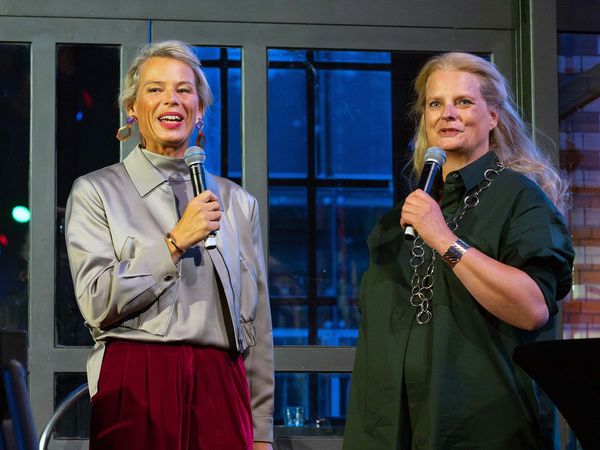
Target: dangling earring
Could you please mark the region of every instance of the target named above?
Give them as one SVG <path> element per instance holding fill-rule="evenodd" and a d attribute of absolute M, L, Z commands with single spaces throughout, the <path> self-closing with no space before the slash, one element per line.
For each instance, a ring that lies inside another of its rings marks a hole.
<path fill-rule="evenodd" d="M 196 139 L 196 146 L 197 146 L 204 150 L 205 148 L 205 143 L 206 139 L 203 130 L 204 125 L 203 121 L 199 118 L 196 123 L 195 125 L 198 130 L 198 133 Z"/>
<path fill-rule="evenodd" d="M 132 125 L 137 119 L 134 115 L 130 115 L 126 120 L 126 124 L 121 127 L 117 130 L 116 137 L 119 141 L 123 142 L 125 141 L 131 136 L 132 132 Z"/>

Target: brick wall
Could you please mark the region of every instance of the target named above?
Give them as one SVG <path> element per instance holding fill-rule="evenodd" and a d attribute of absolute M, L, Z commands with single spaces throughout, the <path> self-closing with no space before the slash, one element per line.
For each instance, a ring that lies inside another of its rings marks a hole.
<path fill-rule="evenodd" d="M 561 167 L 568 173 L 573 199 L 573 206 L 568 218 L 574 242 L 576 253 L 574 272 L 574 286 L 571 294 L 563 304 L 564 338 L 600 337 L 600 97 L 591 100 L 572 113 L 560 119 L 560 141 Z M 576 76 L 598 68 L 600 63 L 600 34 L 559 34 L 558 47 L 558 58 L 559 86 L 564 87 Z"/>

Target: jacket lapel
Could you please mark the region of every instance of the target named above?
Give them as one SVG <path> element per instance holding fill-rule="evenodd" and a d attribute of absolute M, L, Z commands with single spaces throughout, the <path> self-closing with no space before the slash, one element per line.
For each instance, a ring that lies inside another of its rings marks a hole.
<path fill-rule="evenodd" d="M 232 206 L 228 201 L 230 192 L 227 184 L 211 174 L 206 173 L 207 188 L 216 195 L 221 206 L 222 213 L 220 224 L 220 228 L 217 232 L 217 248 L 207 251 L 210 257 L 222 283 L 233 317 L 239 317 L 239 302 L 241 287 L 239 283 L 240 277 L 240 267 L 239 244 L 235 224 L 235 218 L 232 214 Z M 236 328 L 239 324 L 235 324 Z"/>

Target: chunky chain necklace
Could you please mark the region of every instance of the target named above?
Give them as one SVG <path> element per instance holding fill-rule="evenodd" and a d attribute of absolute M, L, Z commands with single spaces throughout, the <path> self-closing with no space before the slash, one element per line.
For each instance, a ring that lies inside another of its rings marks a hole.
<path fill-rule="evenodd" d="M 434 275 L 434 266 L 436 258 L 436 251 L 428 247 L 419 235 L 413 242 L 410 262 L 413 272 L 411 279 L 411 291 L 410 304 L 417 308 L 416 322 L 421 325 L 431 322 L 432 314 L 430 306 L 433 295 Z M 450 229 L 454 232 L 458 229 L 459 223 L 467 211 L 477 206 L 481 192 L 489 188 L 493 181 L 504 168 L 503 164 L 497 160 L 484 173 L 484 179 L 477 187 L 475 191 L 464 198 L 461 208 L 450 218 L 446 222 Z M 422 270 L 428 249 L 431 253 L 431 260 L 423 272 Z"/>

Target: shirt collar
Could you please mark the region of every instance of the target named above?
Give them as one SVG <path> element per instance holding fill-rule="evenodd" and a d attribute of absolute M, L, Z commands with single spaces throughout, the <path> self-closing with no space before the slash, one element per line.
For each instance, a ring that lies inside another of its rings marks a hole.
<path fill-rule="evenodd" d="M 190 181 L 190 170 L 183 158 L 177 158 L 161 155 L 142 148 L 142 152 L 144 156 L 161 174 L 165 180 Z"/>
<path fill-rule="evenodd" d="M 139 145 L 134 148 L 134 149 L 123 161 L 125 167 L 132 181 L 140 196 L 143 197 L 161 184 L 165 182 L 165 178 L 161 174 L 144 155 Z"/>
<path fill-rule="evenodd" d="M 163 183 L 169 182 L 160 172 L 148 159 L 144 154 L 139 144 L 133 150 L 123 161 L 125 167 L 136 189 L 141 197 L 143 197 Z M 221 210 L 223 210 L 223 204 L 221 200 L 217 178 L 208 172 L 206 174 L 207 188 L 213 192 L 217 198 L 221 206 Z M 185 179 L 189 181 L 189 176 Z"/>
<path fill-rule="evenodd" d="M 484 180 L 484 172 L 492 165 L 493 161 L 497 159 L 497 157 L 494 151 L 490 150 L 476 160 L 464 167 L 456 171 L 460 176 L 467 192 L 471 190 L 478 185 Z M 452 174 L 448 174 L 449 177 Z"/>

